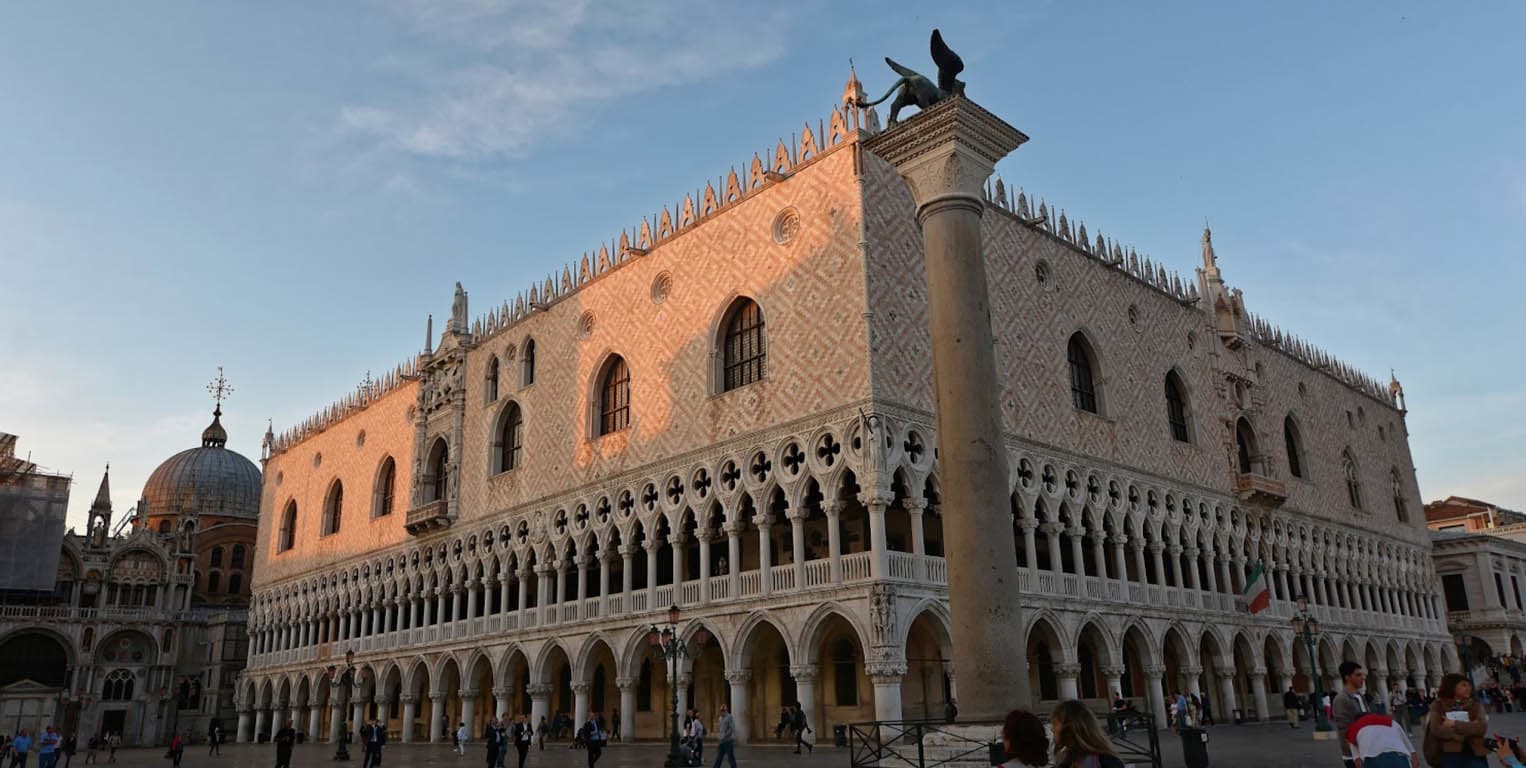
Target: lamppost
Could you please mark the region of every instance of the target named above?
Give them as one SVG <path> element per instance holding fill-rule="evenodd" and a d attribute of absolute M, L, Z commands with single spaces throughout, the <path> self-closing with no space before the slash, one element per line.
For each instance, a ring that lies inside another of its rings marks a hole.
<path fill-rule="evenodd" d="M 654 653 L 669 663 L 669 680 L 672 693 L 672 722 L 669 754 L 664 766 L 668 768 L 679 768 L 687 764 L 679 745 L 678 674 L 678 664 L 681 657 L 697 657 L 709 639 L 709 633 L 702 628 L 687 642 L 678 637 L 677 626 L 681 612 L 675 604 L 667 610 L 667 627 L 652 624 L 648 639 L 649 645 Z"/>
<path fill-rule="evenodd" d="M 1319 620 L 1308 613 L 1307 597 L 1302 595 L 1297 598 L 1297 611 L 1290 619 L 1295 638 L 1301 637 L 1308 652 L 1310 673 L 1313 680 L 1313 706 L 1316 715 L 1315 738 L 1321 738 L 1320 734 L 1332 732 L 1333 728 L 1326 718 L 1321 702 L 1323 694 L 1315 643 L 1320 631 Z"/>
<path fill-rule="evenodd" d="M 1462 665 L 1471 688 L 1475 687 L 1473 676 L 1472 649 L 1474 637 L 1466 633 L 1459 633 L 1454 639 Z"/>
<path fill-rule="evenodd" d="M 349 761 L 348 743 L 350 736 L 350 726 L 345 724 L 345 707 L 341 707 L 339 713 L 341 721 L 341 732 L 339 737 L 336 741 L 336 751 L 332 758 L 333 761 Z M 345 667 L 339 678 L 340 690 L 353 692 L 352 688 L 354 680 L 355 667 L 353 661 L 355 655 L 352 648 L 345 653 Z"/>

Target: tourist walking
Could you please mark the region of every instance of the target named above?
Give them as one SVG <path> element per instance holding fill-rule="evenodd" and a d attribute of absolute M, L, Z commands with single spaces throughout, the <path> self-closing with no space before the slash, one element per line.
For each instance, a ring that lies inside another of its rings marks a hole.
<path fill-rule="evenodd" d="M 277 731 L 273 739 L 276 746 L 276 768 L 291 768 L 292 753 L 296 739 L 296 733 L 292 721 L 288 720 L 284 726 Z"/>
<path fill-rule="evenodd" d="M 1204 726 L 1211 726 L 1216 724 L 1213 717 L 1212 702 L 1210 694 L 1207 690 L 1201 693 L 1200 706 L 1199 723 Z"/>
<path fill-rule="evenodd" d="M 706 733 L 699 711 L 690 709 L 691 716 L 686 733 L 693 751 L 693 761 L 697 766 L 703 762 L 703 740 Z"/>
<path fill-rule="evenodd" d="M 469 739 L 469 731 L 464 722 L 458 722 L 458 727 L 455 734 L 456 745 L 456 749 L 458 756 L 464 756 L 465 752 L 465 746 Z"/>
<path fill-rule="evenodd" d="M 601 718 L 598 712 L 594 712 L 581 728 L 583 738 L 587 751 L 587 764 L 589 768 L 593 768 L 601 756 L 606 740 L 606 735 Z"/>
<path fill-rule="evenodd" d="M 208 730 L 208 739 L 209 749 L 208 756 L 216 755 L 220 757 L 220 747 L 222 740 L 222 732 L 220 724 L 214 722 Z"/>
<path fill-rule="evenodd" d="M 536 732 L 538 748 L 543 751 L 545 748 L 545 742 L 548 735 L 547 717 L 543 714 L 540 720 L 536 727 L 535 734 Z"/>
<path fill-rule="evenodd" d="M 1349 744 L 1354 759 L 1360 762 L 1362 768 L 1411 768 L 1418 763 L 1415 750 L 1406 732 L 1392 717 L 1383 714 L 1370 713 L 1359 716 L 1348 729 L 1340 735 L 1344 743 Z"/>
<path fill-rule="evenodd" d="M 1484 709 L 1472 695 L 1472 685 L 1461 675 L 1454 672 L 1443 676 L 1437 699 L 1432 705 L 1427 719 L 1425 751 L 1427 755 L 1438 754 L 1440 768 L 1487 768 L 1487 750 L 1484 743 L 1488 722 Z"/>
<path fill-rule="evenodd" d="M 621 736 L 621 714 L 619 708 L 613 708 L 609 723 L 609 730 L 615 740 L 619 740 Z"/>
<path fill-rule="evenodd" d="M 1043 723 L 1034 715 L 1026 710 L 1016 709 L 1008 713 L 1004 720 L 1001 735 L 1004 756 L 1006 760 L 998 768 L 1040 768 L 1049 765 L 1049 742 Z"/>
<path fill-rule="evenodd" d="M 363 755 L 363 768 L 373 768 L 382 764 L 382 749 L 386 742 L 386 730 L 377 719 L 373 718 L 370 723 L 363 727 L 361 732 Z"/>
<path fill-rule="evenodd" d="M 1348 728 L 1360 717 L 1370 711 L 1362 692 L 1365 687 L 1366 672 L 1359 663 L 1349 660 L 1342 663 L 1339 668 L 1342 684 L 1342 691 L 1333 701 L 1331 705 L 1332 721 L 1340 741 L 1340 747 L 1342 758 L 1348 768 L 1355 768 L 1355 761 L 1350 744 L 1344 736 Z"/>
<path fill-rule="evenodd" d="M 39 751 L 39 768 L 55 768 L 62 740 L 60 734 L 50 725 L 45 728 L 38 741 Z"/>
<path fill-rule="evenodd" d="M 61 750 L 64 761 L 64 768 L 70 768 L 73 756 L 77 750 L 77 741 L 75 735 L 71 733 L 63 739 Z"/>
<path fill-rule="evenodd" d="M 1291 728 L 1297 729 L 1299 726 L 1299 712 L 1301 704 L 1301 699 L 1290 684 L 1288 689 L 1283 695 L 1283 702 L 1286 718 Z"/>
<path fill-rule="evenodd" d="M 518 757 L 518 768 L 524 768 L 533 737 L 533 729 L 526 715 L 521 714 L 514 727 L 513 738 Z"/>
<path fill-rule="evenodd" d="M 172 739 L 169 745 L 168 754 L 174 768 L 179 768 L 183 756 L 186 739 L 180 734 L 175 734 Z M 45 766 L 42 768 L 50 768 L 50 766 Z"/>
<path fill-rule="evenodd" d="M 1060 768 L 1124 768 L 1124 764 L 1096 718 L 1079 700 L 1068 700 L 1058 705 L 1051 715 L 1051 729 L 1054 737 L 1055 767 Z"/>
<path fill-rule="evenodd" d="M 808 753 L 813 752 L 814 735 L 808 740 L 804 734 L 810 733 L 814 734 L 800 702 L 796 702 L 794 706 L 792 723 L 795 733 L 795 747 L 794 754 L 800 754 L 801 745 L 806 747 Z"/>
<path fill-rule="evenodd" d="M 21 729 L 10 742 L 11 752 L 11 768 L 25 768 L 33 741 L 27 729 Z"/>
<path fill-rule="evenodd" d="M 723 704 L 720 708 L 716 723 L 718 740 L 715 760 L 713 768 L 720 768 L 723 758 L 729 761 L 729 768 L 736 768 L 735 747 L 735 722 L 727 706 Z"/>
<path fill-rule="evenodd" d="M 86 764 L 95 764 L 97 761 L 97 750 L 99 747 L 100 739 L 95 736 L 90 736 L 87 740 L 87 749 L 85 758 L 83 762 Z"/>
<path fill-rule="evenodd" d="M 486 768 L 495 768 L 497 764 L 504 745 L 502 741 L 502 734 L 499 720 L 495 717 L 487 723 L 484 733 L 484 742 L 486 750 Z"/>
<path fill-rule="evenodd" d="M 1411 718 L 1406 693 L 1397 685 L 1392 688 L 1389 698 L 1389 713 L 1402 728 L 1408 733 L 1411 729 Z"/>
<path fill-rule="evenodd" d="M 108 763 L 115 763 L 117 752 L 121 745 L 121 739 L 120 732 L 112 732 L 107 736 L 108 756 Z"/>

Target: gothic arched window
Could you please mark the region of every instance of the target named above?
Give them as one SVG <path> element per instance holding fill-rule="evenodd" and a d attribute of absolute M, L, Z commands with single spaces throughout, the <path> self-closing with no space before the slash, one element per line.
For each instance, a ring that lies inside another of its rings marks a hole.
<path fill-rule="evenodd" d="M 497 401 L 499 390 L 500 368 L 499 358 L 494 356 L 489 359 L 486 371 L 484 385 L 484 397 L 487 404 Z"/>
<path fill-rule="evenodd" d="M 342 483 L 336 479 L 331 486 L 324 503 L 323 524 L 322 535 L 330 535 L 336 533 L 340 530 L 342 519 L 343 491 Z"/>
<path fill-rule="evenodd" d="M 495 472 L 505 472 L 520 467 L 522 460 L 523 436 L 523 415 L 518 403 L 509 402 L 500 418 L 500 423 L 495 445 L 496 451 Z"/>
<path fill-rule="evenodd" d="M 242 585 L 241 580 L 241 574 L 235 573 L 229 576 L 227 593 L 236 595 L 241 593 L 241 589 Z"/>
<path fill-rule="evenodd" d="M 521 387 L 527 387 L 535 382 L 535 365 L 536 359 L 535 342 L 533 338 L 525 340 L 521 362 Z"/>
<path fill-rule="evenodd" d="M 743 298 L 738 300 L 730 312 L 725 326 L 722 391 L 728 391 L 763 379 L 766 375 L 766 340 L 764 319 L 759 305 L 750 299 Z"/>
<path fill-rule="evenodd" d="M 224 550 L 220 545 L 211 549 L 209 567 L 218 567 L 222 565 Z"/>
<path fill-rule="evenodd" d="M 135 677 L 132 672 L 124 669 L 116 669 L 106 676 L 103 684 L 102 699 L 106 701 L 130 701 L 133 696 Z"/>
<path fill-rule="evenodd" d="M 1188 427 L 1188 415 L 1185 388 L 1178 374 L 1174 370 L 1166 374 L 1164 389 L 1169 423 L 1173 439 L 1183 442 L 1190 442 Z"/>
<path fill-rule="evenodd" d="M 447 500 L 448 496 L 449 471 L 448 446 L 443 437 L 436 440 L 431 450 L 429 464 L 430 474 L 427 486 L 427 497 L 430 502 Z"/>
<path fill-rule="evenodd" d="M 1255 433 L 1248 420 L 1242 417 L 1236 424 L 1236 436 L 1238 471 L 1242 474 L 1250 474 L 1255 472 L 1255 463 L 1258 458 L 1255 443 Z"/>
<path fill-rule="evenodd" d="M 1362 502 L 1358 468 L 1349 448 L 1343 451 L 1343 474 L 1345 479 L 1348 496 L 1348 501 L 1351 507 L 1358 510 L 1362 510 Z"/>
<path fill-rule="evenodd" d="M 390 515 L 393 511 L 395 500 L 396 466 L 394 459 L 388 455 L 383 461 L 380 467 L 376 486 L 373 516 L 377 517 Z"/>
<path fill-rule="evenodd" d="M 1292 476 L 1298 478 L 1304 478 L 1300 435 L 1297 426 L 1290 414 L 1285 418 L 1284 427 L 1285 450 L 1287 454 L 1289 471 Z"/>
<path fill-rule="evenodd" d="M 208 573 L 206 591 L 210 594 L 215 594 L 220 589 L 220 573 L 217 571 L 212 571 Z"/>
<path fill-rule="evenodd" d="M 279 534 L 278 551 L 283 552 L 291 549 L 294 545 L 297 516 L 297 503 L 293 500 L 288 502 L 283 512 Z"/>
<path fill-rule="evenodd" d="M 615 355 L 606 363 L 604 373 L 600 378 L 599 393 L 599 418 L 597 434 L 601 436 L 622 430 L 629 426 L 630 414 L 630 376 L 628 366 L 622 357 Z"/>
<path fill-rule="evenodd" d="M 169 535 L 172 530 L 172 522 L 168 520 L 161 520 L 158 525 L 158 533 L 162 535 Z"/>
<path fill-rule="evenodd" d="M 1090 344 L 1081 333 L 1077 332 L 1070 337 L 1067 350 L 1073 404 L 1075 408 L 1093 413 L 1099 413 L 1099 401 L 1096 385 L 1096 359 Z"/>
<path fill-rule="evenodd" d="M 1409 517 L 1404 497 L 1403 483 L 1401 474 L 1397 468 L 1391 469 L 1391 492 L 1396 515 L 1401 522 L 1408 522 Z"/>
<path fill-rule="evenodd" d="M 232 549 L 230 563 L 230 567 L 234 569 L 242 569 L 245 564 L 245 546 L 242 544 L 235 544 Z"/>
<path fill-rule="evenodd" d="M 856 706 L 858 702 L 857 673 L 859 665 L 853 641 L 846 637 L 839 637 L 832 645 L 831 659 L 834 675 L 834 691 L 837 706 Z"/>

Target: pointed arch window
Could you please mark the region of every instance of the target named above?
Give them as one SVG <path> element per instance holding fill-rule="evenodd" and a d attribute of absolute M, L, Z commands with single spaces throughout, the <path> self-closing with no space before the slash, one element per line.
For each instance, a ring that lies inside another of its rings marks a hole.
<path fill-rule="evenodd" d="M 739 299 L 729 316 L 725 329 L 722 391 L 728 391 L 763 379 L 766 375 L 766 340 L 764 319 L 759 305 L 750 299 Z"/>
<path fill-rule="evenodd" d="M 242 569 L 245 564 L 245 546 L 242 544 L 235 544 L 231 552 L 230 567 L 234 569 Z"/>
<path fill-rule="evenodd" d="M 1291 414 L 1284 419 L 1284 431 L 1285 449 L 1287 454 L 1289 473 L 1296 478 L 1304 479 L 1300 434 Z"/>
<path fill-rule="evenodd" d="M 1345 479 L 1348 496 L 1348 501 L 1351 507 L 1358 510 L 1362 510 L 1362 502 L 1358 468 L 1349 448 L 1343 451 L 1343 474 Z"/>
<path fill-rule="evenodd" d="M 389 456 L 383 460 L 378 475 L 375 494 L 375 504 L 373 516 L 377 517 L 390 515 L 394 511 L 396 476 L 396 464 L 394 459 Z"/>
<path fill-rule="evenodd" d="M 1402 522 L 1408 522 L 1409 516 L 1405 501 L 1402 476 L 1397 468 L 1392 468 L 1391 473 L 1391 494 L 1397 518 Z"/>
<path fill-rule="evenodd" d="M 536 352 L 535 340 L 531 338 L 526 340 L 523 346 L 523 351 L 521 359 L 521 387 L 527 387 L 533 384 L 535 380 Z"/>
<path fill-rule="evenodd" d="M 442 501 L 448 499 L 449 475 L 449 448 L 443 437 L 436 440 L 431 450 L 429 462 L 430 476 L 428 477 L 427 496 L 429 502 Z"/>
<path fill-rule="evenodd" d="M 1190 442 L 1188 426 L 1188 417 L 1187 402 L 1184 385 L 1177 373 L 1173 370 L 1167 373 L 1164 386 L 1168 420 L 1173 439 L 1182 442 Z"/>
<path fill-rule="evenodd" d="M 106 701 L 130 701 L 133 697 L 135 678 L 133 672 L 123 669 L 116 669 L 106 676 L 103 684 L 102 699 Z"/>
<path fill-rule="evenodd" d="M 859 665 L 854 644 L 848 637 L 839 637 L 832 645 L 831 659 L 834 676 L 834 692 L 837 706 L 856 706 L 858 702 L 857 672 Z"/>
<path fill-rule="evenodd" d="M 335 479 L 324 502 L 323 527 L 323 535 L 329 535 L 339 532 L 342 520 L 343 488 L 341 481 Z"/>
<path fill-rule="evenodd" d="M 496 355 L 490 358 L 486 369 L 484 385 L 484 395 L 486 404 L 497 401 L 499 394 L 500 366 L 499 360 Z"/>
<path fill-rule="evenodd" d="M 293 500 L 288 502 L 283 512 L 278 540 L 278 551 L 283 552 L 291 549 L 294 545 L 297 516 L 297 503 Z"/>
<path fill-rule="evenodd" d="M 630 376 L 627 364 L 621 356 L 615 356 L 606 365 L 605 371 L 600 381 L 600 388 L 598 434 L 602 436 L 625 429 L 629 426 L 630 412 Z"/>
<path fill-rule="evenodd" d="M 223 547 L 218 546 L 211 549 L 209 567 L 220 567 L 223 561 L 224 551 Z"/>
<path fill-rule="evenodd" d="M 1096 364 L 1095 355 L 1090 345 L 1081 333 L 1077 332 L 1070 337 L 1067 348 L 1073 406 L 1077 409 L 1093 413 L 1099 413 L 1099 401 L 1096 384 Z"/>
<path fill-rule="evenodd" d="M 496 443 L 495 472 L 506 472 L 517 468 L 522 464 L 523 436 L 524 425 L 522 410 L 516 402 L 509 402 L 501 418 Z"/>
<path fill-rule="evenodd" d="M 1255 472 L 1258 456 L 1255 446 L 1255 437 L 1254 432 L 1248 420 L 1242 417 L 1236 424 L 1236 439 L 1238 471 L 1242 474 L 1251 474 Z"/>

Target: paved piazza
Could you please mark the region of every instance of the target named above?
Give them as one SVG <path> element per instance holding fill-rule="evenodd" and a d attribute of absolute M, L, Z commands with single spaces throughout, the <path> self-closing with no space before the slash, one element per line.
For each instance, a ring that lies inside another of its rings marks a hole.
<path fill-rule="evenodd" d="M 1210 727 L 1209 757 L 1213 765 L 1240 768 L 1301 768 L 1324 765 L 1333 768 L 1340 765 L 1333 742 L 1313 742 L 1308 723 L 1294 733 L 1281 723 Z M 739 766 L 818 768 L 845 768 L 849 765 L 847 749 L 818 748 L 814 754 L 797 756 L 787 746 L 748 746 L 739 751 Z M 383 759 L 385 768 L 433 768 L 439 766 L 481 766 L 485 753 L 480 745 L 472 745 L 464 757 L 457 756 L 447 745 L 389 745 Z M 183 767 L 218 765 L 222 768 L 264 768 L 274 764 L 274 750 L 270 745 L 233 744 L 225 746 L 222 758 L 206 758 L 203 745 L 188 750 Z M 666 745 L 644 743 L 612 746 L 599 763 L 599 768 L 657 768 L 666 756 Z M 560 768 L 586 765 L 586 753 L 569 750 L 564 746 L 549 745 L 544 752 L 532 750 L 527 766 L 534 768 Z M 293 759 L 294 768 L 331 764 L 332 750 L 327 744 L 298 746 Z M 137 749 L 120 751 L 117 766 L 166 766 L 162 750 Z M 1526 713 L 1493 715 L 1491 731 L 1511 735 L 1526 735 Z M 1163 768 L 1175 768 L 1183 765 L 1178 737 L 1162 732 Z M 713 745 L 707 745 L 707 758 L 713 755 Z M 359 753 L 355 752 L 353 763 L 359 766 Z M 1418 742 L 1418 728 L 1413 735 Z"/>

